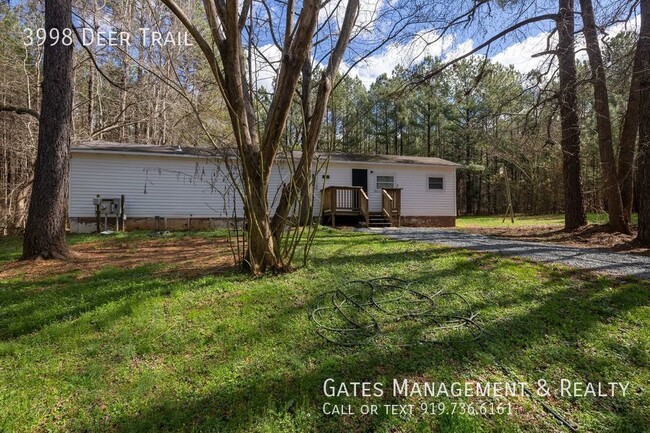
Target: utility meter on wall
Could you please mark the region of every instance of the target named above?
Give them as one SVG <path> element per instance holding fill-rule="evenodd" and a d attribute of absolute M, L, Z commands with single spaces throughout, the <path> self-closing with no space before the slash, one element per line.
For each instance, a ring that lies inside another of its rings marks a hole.
<path fill-rule="evenodd" d="M 120 212 L 120 198 L 101 198 L 101 203 L 99 204 L 99 208 L 101 216 L 111 217 L 115 217 L 119 216 Z"/>
<path fill-rule="evenodd" d="M 123 212 L 124 195 L 120 198 L 103 198 L 99 195 L 98 195 L 92 199 L 96 210 L 97 228 L 97 232 L 101 232 L 100 225 L 100 218 L 104 218 L 104 229 L 106 233 L 113 233 L 108 230 L 109 225 L 107 220 L 110 218 L 115 218 L 115 230 L 119 232 L 120 217 L 122 220 L 122 227 L 123 231 L 126 218 Z"/>

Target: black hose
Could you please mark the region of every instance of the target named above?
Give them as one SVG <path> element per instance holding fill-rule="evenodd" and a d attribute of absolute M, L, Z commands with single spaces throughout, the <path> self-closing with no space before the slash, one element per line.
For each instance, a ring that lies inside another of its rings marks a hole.
<path fill-rule="evenodd" d="M 422 325 L 422 332 L 431 332 L 441 334 L 462 329 L 469 331 L 471 335 L 470 342 L 479 339 L 483 329 L 474 321 L 477 315 L 472 312 L 470 304 L 463 296 L 457 293 L 438 290 L 430 295 L 413 289 L 413 282 L 391 277 L 383 277 L 369 280 L 354 280 L 343 284 L 337 288 L 321 294 L 316 300 L 316 305 L 310 313 L 310 319 L 315 325 L 317 334 L 331 343 L 344 346 L 356 346 L 376 342 L 378 338 L 386 336 L 385 328 L 398 322 L 413 321 Z M 454 311 L 453 314 L 437 312 L 437 304 L 439 300 L 454 297 L 459 299 L 467 312 Z M 419 337 L 407 342 L 396 344 L 400 347 L 444 342 L 444 338 Z M 349 293 L 354 286 L 361 289 L 361 293 Z"/>
<path fill-rule="evenodd" d="M 478 314 L 472 311 L 471 305 L 463 295 L 441 289 L 430 295 L 413 289 L 413 282 L 391 277 L 383 277 L 369 280 L 355 280 L 347 282 L 335 289 L 321 294 L 316 300 L 316 305 L 309 314 L 310 319 L 315 325 L 317 334 L 329 342 L 341 346 L 358 346 L 375 342 L 387 333 L 383 329 L 397 322 L 413 321 L 425 324 L 425 328 L 431 331 L 440 331 L 445 337 L 449 337 L 448 331 L 468 330 L 472 336 L 468 341 L 477 341 L 483 333 L 483 329 L 475 320 Z M 524 393 L 537 403 L 559 423 L 572 432 L 577 432 L 578 428 L 572 424 L 558 412 L 535 396 L 529 389 L 524 388 Z M 458 298 L 465 307 L 465 312 L 437 312 L 436 301 L 445 298 Z M 444 343 L 448 338 L 416 338 L 409 342 L 395 345 L 401 347 L 418 345 Z M 493 356 L 495 365 L 510 379 L 520 383 L 518 379 Z M 348 294 L 343 289 L 355 285 L 365 288 L 365 293 Z M 377 299 L 386 293 L 395 295 L 387 299 Z M 490 353 L 483 341 L 479 343 L 485 352 Z M 338 325 L 326 324 L 327 320 Z M 355 312 L 358 317 L 351 317 Z"/>

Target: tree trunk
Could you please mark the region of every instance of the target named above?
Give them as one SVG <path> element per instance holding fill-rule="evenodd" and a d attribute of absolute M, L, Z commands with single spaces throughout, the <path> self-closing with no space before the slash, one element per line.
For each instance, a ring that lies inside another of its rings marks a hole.
<path fill-rule="evenodd" d="M 311 57 L 308 57 L 302 68 L 302 93 L 301 102 L 303 118 L 302 145 L 303 154 L 308 154 L 309 145 L 307 136 L 309 131 L 312 112 L 311 107 L 311 81 L 312 75 L 311 71 L 312 67 Z M 300 210 L 299 221 L 300 225 L 307 225 L 311 223 L 313 212 L 313 203 L 312 184 L 306 180 L 301 189 L 301 197 L 299 201 Z M 303 176 L 308 180 L 312 169 L 312 158 L 310 157 L 306 164 L 302 168 L 304 171 Z"/>
<path fill-rule="evenodd" d="M 89 67 L 89 72 L 87 87 L 88 85 L 87 93 L 88 101 L 87 112 L 88 138 L 92 139 L 92 135 L 94 130 L 94 106 L 93 87 L 94 85 L 93 80 L 94 70 L 94 66 L 91 64 Z"/>
<path fill-rule="evenodd" d="M 601 52 L 598 41 L 598 37 L 593 8 L 591 0 L 580 0 L 581 11 L 588 56 L 591 70 L 594 93 L 594 104 L 596 115 L 599 151 L 605 186 L 605 191 L 608 205 L 609 225 L 615 232 L 630 233 L 627 219 L 623 208 L 614 152 L 608 94 L 605 70 Z"/>
<path fill-rule="evenodd" d="M 333 89 L 333 83 L 340 65 L 343 55 L 348 45 L 349 41 L 359 8 L 359 0 L 349 0 L 337 43 L 329 58 L 327 67 L 320 79 L 313 112 L 306 120 L 305 124 L 308 125 L 306 130 L 307 136 L 303 143 L 303 152 L 297 168 L 289 184 L 283 190 L 280 201 L 273 218 L 271 227 L 276 239 L 280 238 L 284 230 L 290 210 L 296 200 L 297 192 L 310 185 L 309 179 L 311 175 L 311 164 L 321 132 L 323 120 L 326 113 L 327 105 Z"/>
<path fill-rule="evenodd" d="M 307 59 L 316 30 L 322 3 L 317 0 L 304 0 L 294 24 L 293 1 L 288 4 L 283 53 L 279 66 L 274 92 L 266 114 L 264 131 L 258 135 L 258 116 L 249 86 L 253 85 L 247 77 L 243 50 L 242 35 L 248 14 L 252 12 L 252 3 L 248 2 L 249 7 L 240 9 L 237 1 L 217 2 L 202 0 L 212 41 L 206 40 L 174 0 L 161 0 L 184 25 L 204 55 L 226 101 L 238 157 L 237 172 L 230 172 L 232 181 L 242 187 L 238 190 L 244 203 L 248 229 L 248 249 L 244 259 L 253 275 L 268 271 L 284 271 L 290 267 L 291 255 L 285 256 L 285 226 L 289 209 L 293 209 L 299 196 L 300 188 L 304 186 L 306 170 L 301 169 L 311 155 L 302 154 L 294 179 L 283 191 L 280 204 L 271 224 L 269 213 L 268 196 L 270 174 L 278 153 L 302 67 Z M 317 145 L 324 113 L 339 63 L 349 39 L 346 35 L 346 24 L 351 29 L 358 14 L 358 0 L 350 0 L 346 9 L 346 14 L 336 47 L 330 57 L 328 68 L 321 81 L 322 104 L 316 103 L 313 117 L 308 134 L 309 151 L 312 155 Z M 219 66 L 216 53 L 221 61 Z M 339 58 L 335 63 L 331 58 Z M 216 46 L 218 53 L 212 50 Z"/>
<path fill-rule="evenodd" d="M 557 25 L 559 38 L 558 47 L 558 54 L 560 86 L 560 108 L 562 136 L 561 141 L 561 147 L 563 154 L 563 174 L 565 198 L 565 230 L 572 231 L 587 224 L 583 201 L 581 177 L 580 146 L 580 136 L 579 121 L 577 111 L 577 75 L 575 62 L 574 39 L 574 19 L 573 0 L 559 0 L 559 13 Z"/>
<path fill-rule="evenodd" d="M 426 133 L 427 153 L 427 157 L 431 157 L 431 107 L 431 103 L 427 101 L 426 123 L 427 130 Z"/>
<path fill-rule="evenodd" d="M 128 68 L 126 56 L 122 61 L 121 79 L 120 84 L 122 88 L 120 95 L 120 121 L 122 122 L 122 126 L 120 128 L 120 141 L 125 142 L 127 138 L 127 113 L 126 115 L 127 107 L 127 89 L 126 91 Z"/>
<path fill-rule="evenodd" d="M 87 136 L 91 141 L 93 137 L 93 131 L 95 130 L 94 115 L 94 78 L 95 68 L 91 61 L 88 68 L 87 96 L 88 100 L 87 113 L 87 124 L 88 132 Z M 94 3 L 95 7 L 93 10 L 93 27 L 94 31 L 98 30 L 96 15 L 97 17 L 97 3 Z M 88 49 L 90 53 L 89 56 L 93 56 L 93 50 L 92 44 Z"/>
<path fill-rule="evenodd" d="M 245 255 L 244 262 L 249 272 L 255 275 L 260 274 L 268 270 L 277 272 L 286 270 L 280 260 L 279 253 L 279 242 L 273 235 L 270 222 L 267 197 L 267 188 L 262 187 L 262 185 L 268 185 L 268 180 L 263 183 L 259 176 L 253 175 L 244 177 L 245 189 L 252 192 L 246 198 L 247 203 L 245 216 L 248 227 L 248 249 Z"/>
<path fill-rule="evenodd" d="M 634 161 L 636 141 L 638 136 L 639 126 L 639 81 L 642 68 L 643 60 L 641 51 L 637 47 L 634 58 L 630 88 L 626 110 L 621 128 L 620 138 L 618 168 L 619 182 L 624 210 L 629 220 L 631 216 L 634 191 Z"/>
<path fill-rule="evenodd" d="M 35 166 L 35 172 L 27 222 L 23 245 L 23 259 L 44 258 L 66 258 L 69 254 L 65 239 L 65 224 L 67 206 L 66 195 L 68 183 L 69 153 L 71 129 L 73 83 L 72 79 L 73 47 L 60 42 L 53 45 L 49 35 L 44 47 L 43 69 L 44 73 L 37 156 Z M 45 0 L 45 28 L 48 36 L 52 28 L 57 28 L 61 35 L 64 28 L 72 28 L 71 15 L 71 0 Z"/>
<path fill-rule="evenodd" d="M 641 0 L 641 28 L 637 50 L 642 60 L 642 64 L 639 82 L 639 146 L 637 180 L 637 188 L 639 207 L 638 240 L 642 245 L 650 246 L 650 0 Z"/>

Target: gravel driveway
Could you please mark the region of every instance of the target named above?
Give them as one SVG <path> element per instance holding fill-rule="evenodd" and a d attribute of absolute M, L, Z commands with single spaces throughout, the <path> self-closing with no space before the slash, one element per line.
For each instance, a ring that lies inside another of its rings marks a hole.
<path fill-rule="evenodd" d="M 555 263 L 591 271 L 650 279 L 650 257 L 646 256 L 609 252 L 594 249 L 570 247 L 552 244 L 521 241 L 468 233 L 447 229 L 425 228 L 391 228 L 358 229 L 366 233 L 381 234 L 387 237 L 402 240 L 413 240 L 494 253 L 503 255 L 520 257 L 543 263 Z"/>

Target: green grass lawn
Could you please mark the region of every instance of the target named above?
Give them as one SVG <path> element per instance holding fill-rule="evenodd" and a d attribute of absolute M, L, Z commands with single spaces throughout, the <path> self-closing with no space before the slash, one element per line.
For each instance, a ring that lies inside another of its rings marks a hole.
<path fill-rule="evenodd" d="M 516 215 L 514 224 L 508 219 L 503 223 L 503 216 L 461 216 L 457 218 L 457 225 L 459 228 L 468 227 L 516 227 L 539 226 L 547 226 L 551 225 L 564 226 L 564 214 L 545 214 L 543 215 Z M 608 216 L 604 213 L 588 213 L 587 217 L 589 224 L 604 224 L 608 222 Z M 636 224 L 638 220 L 638 214 L 632 214 L 632 223 Z"/>
<path fill-rule="evenodd" d="M 460 414 L 396 416 L 327 416 L 322 413 L 323 403 L 376 404 L 432 402 L 428 399 L 383 397 L 328 399 L 323 393 L 324 380 L 390 382 L 393 378 L 435 382 L 508 381 L 496 361 L 509 369 L 519 380 L 533 383 L 542 378 L 556 384 L 563 378 L 578 381 L 629 381 L 628 395 L 605 398 L 550 397 L 543 400 L 585 432 L 650 432 L 650 283 L 611 279 L 547 265 L 539 265 L 483 254 L 413 242 L 389 241 L 376 236 L 322 229 L 316 240 L 310 266 L 290 274 L 252 279 L 235 271 L 189 279 L 157 262 L 128 269 L 105 267 L 88 276 L 63 271 L 41 279 L 16 278 L 0 281 L 0 431 L 78 431 L 325 432 L 566 432 L 535 402 L 525 397 L 511 398 L 513 415 L 474 415 Z M 442 344 L 403 348 L 374 344 L 352 348 L 332 346 L 316 335 L 307 313 L 318 295 L 345 280 L 386 276 L 421 280 L 421 291 L 453 290 L 463 294 L 473 306 L 486 333 L 477 343 L 448 337 Z M 1 240 L 0 268 L 19 255 L 19 240 Z M 89 236 L 73 236 L 71 243 L 116 241 Z M 120 242 L 139 243 L 144 234 L 121 234 Z M 470 398 L 436 400 L 450 404 L 459 401 L 476 402 Z"/>

